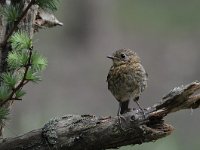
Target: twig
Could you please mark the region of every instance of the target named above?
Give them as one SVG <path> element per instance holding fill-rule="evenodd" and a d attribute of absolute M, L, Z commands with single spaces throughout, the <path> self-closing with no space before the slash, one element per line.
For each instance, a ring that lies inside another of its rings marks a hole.
<path fill-rule="evenodd" d="M 193 82 L 185 86 L 182 86 L 172 89 L 169 94 L 162 99 L 162 101 L 152 106 L 145 109 L 146 118 L 143 117 L 143 113 L 139 110 L 133 110 L 127 113 L 123 116 L 125 120 L 122 125 L 125 130 L 121 130 L 121 127 L 118 122 L 118 117 L 98 117 L 90 115 L 67 115 L 63 117 L 50 120 L 42 129 L 37 129 L 16 138 L 4 139 L 2 143 L 0 143 L 0 149 L 3 150 L 32 150 L 36 149 L 45 150 L 53 149 L 66 150 L 102 150 L 112 148 L 117 148 L 121 146 L 129 145 L 142 144 L 142 143 L 154 141 L 167 136 L 171 134 L 174 128 L 170 125 L 165 123 L 163 119 L 167 115 L 171 113 L 185 109 L 199 108 L 200 104 L 200 94 L 194 95 L 200 88 L 200 82 Z"/>
<path fill-rule="evenodd" d="M 33 47 L 32 47 L 30 48 L 29 49 L 29 55 L 27 63 L 25 66 L 25 69 L 23 77 L 19 84 L 14 88 L 13 88 L 11 93 L 9 97 L 5 100 L 4 100 L 0 103 L 0 107 L 1 107 L 10 100 L 22 100 L 20 99 L 13 98 L 14 94 L 25 85 L 28 83 L 28 79 L 27 81 L 26 78 L 28 71 L 31 66 L 31 60 Z"/>
<path fill-rule="evenodd" d="M 17 27 L 23 18 L 24 18 L 28 11 L 31 7 L 33 4 L 34 6 L 35 0 L 31 0 L 31 1 L 26 8 L 22 13 L 20 17 L 18 18 L 16 22 L 14 22 L 14 26 L 12 27 L 10 31 L 7 35 L 4 40 L 1 44 L 2 50 L 4 48 L 8 40 L 13 33 L 17 28 Z"/>

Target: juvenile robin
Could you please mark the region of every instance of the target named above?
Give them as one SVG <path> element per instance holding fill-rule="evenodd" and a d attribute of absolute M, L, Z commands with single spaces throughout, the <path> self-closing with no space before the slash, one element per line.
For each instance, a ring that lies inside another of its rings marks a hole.
<path fill-rule="evenodd" d="M 129 49 L 119 49 L 112 54 L 112 56 L 106 56 L 111 59 L 112 59 L 113 63 L 107 76 L 108 88 L 119 103 L 118 116 L 129 111 L 128 105 L 130 100 L 133 100 L 138 106 L 142 111 L 144 113 L 138 102 L 139 98 L 139 97 L 144 90 L 147 86 L 147 74 L 144 69 L 141 63 L 139 56 L 133 51 Z"/>

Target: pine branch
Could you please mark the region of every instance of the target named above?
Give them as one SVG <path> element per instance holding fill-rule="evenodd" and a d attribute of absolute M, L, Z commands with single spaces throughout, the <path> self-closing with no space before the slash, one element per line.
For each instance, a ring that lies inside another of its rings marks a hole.
<path fill-rule="evenodd" d="M 13 104 L 8 101 L 18 100 L 22 100 L 21 98 L 27 93 L 22 89 L 29 81 L 36 82 L 40 80 L 39 73 L 46 68 L 47 64 L 46 58 L 41 55 L 36 51 L 32 52 L 32 48 L 30 50 L 29 47 L 32 47 L 32 40 L 31 39 L 33 36 L 35 28 L 34 24 L 36 20 L 36 16 L 39 12 L 38 7 L 47 11 L 52 11 L 57 10 L 59 0 L 25 0 L 20 2 L 15 1 L 11 1 L 11 5 L 5 4 L 5 1 L 1 2 L 1 14 L 2 12 L 1 22 L 5 22 L 2 26 L 1 30 L 2 36 L 0 44 L 1 54 L 1 60 L 0 64 L 1 72 L 0 81 L 1 79 L 0 92 L 0 139 L 3 134 L 3 128 L 5 124 L 1 122 L 5 121 L 5 120 L 11 105 Z M 31 26 L 21 26 L 19 31 L 18 27 L 21 22 Z M 27 7 L 25 9 L 24 6 L 28 3 Z M 34 5 L 37 7 L 30 7 Z M 27 35 L 23 33 L 26 31 Z M 32 8 L 30 12 L 30 8 Z"/>
<path fill-rule="evenodd" d="M 26 78 L 28 71 L 31 66 L 31 60 L 33 47 L 32 47 L 30 48 L 29 49 L 29 55 L 27 63 L 24 67 L 25 67 L 25 69 L 22 80 L 20 82 L 16 87 L 12 89 L 12 91 L 10 95 L 7 99 L 2 101 L 1 103 L 0 101 L 0 107 L 1 107 L 10 100 L 22 100 L 14 97 L 13 97 L 18 90 L 19 90 L 25 85 L 29 82 Z"/>
<path fill-rule="evenodd" d="M 146 142 L 152 142 L 159 139 L 167 136 L 171 134 L 174 128 L 170 125 L 165 123 L 164 117 L 171 113 L 179 111 L 185 109 L 194 109 L 199 108 L 200 104 L 200 94 L 193 95 L 200 89 L 200 82 L 193 82 L 185 86 L 176 87 L 172 90 L 158 103 L 152 106 L 144 109 L 146 116 L 144 119 L 143 113 L 139 110 L 133 110 L 127 113 L 123 116 L 125 120 L 122 123 L 124 130 L 122 130 L 118 122 L 118 117 L 98 117 L 90 115 L 67 115 L 63 117 L 50 120 L 44 127 L 40 129 L 34 130 L 16 138 L 4 139 L 0 145 L 0 150 L 33 150 L 37 149 L 44 150 L 54 149 L 65 150 L 102 150 L 112 148 L 117 148 L 121 146 L 129 145 L 142 144 Z"/>

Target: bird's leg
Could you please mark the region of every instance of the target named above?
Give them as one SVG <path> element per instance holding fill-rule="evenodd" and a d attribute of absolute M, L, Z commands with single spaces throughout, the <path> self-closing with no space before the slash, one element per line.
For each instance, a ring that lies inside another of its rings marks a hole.
<path fill-rule="evenodd" d="M 130 111 L 129 106 L 128 108 L 129 104 L 129 100 L 125 100 L 127 101 L 120 102 L 120 114 L 123 114 Z"/>
<path fill-rule="evenodd" d="M 145 113 L 143 109 L 140 105 L 138 101 L 139 99 L 139 97 L 136 97 L 134 100 L 137 105 L 142 112 L 145 119 Z"/>
<path fill-rule="evenodd" d="M 117 114 L 118 118 L 118 120 L 120 127 L 124 132 L 125 130 L 124 128 L 123 130 L 121 118 L 122 119 L 125 121 L 127 120 L 123 117 L 125 116 L 122 116 L 120 112 L 121 112 L 121 107 L 122 103 L 120 102 L 119 101 L 119 106 Z"/>

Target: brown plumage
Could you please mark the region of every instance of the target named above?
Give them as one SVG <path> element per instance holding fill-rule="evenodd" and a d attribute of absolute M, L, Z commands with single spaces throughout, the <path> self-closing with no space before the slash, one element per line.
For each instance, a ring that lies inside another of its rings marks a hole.
<path fill-rule="evenodd" d="M 144 90 L 147 86 L 147 74 L 144 69 L 141 63 L 139 56 L 133 51 L 129 49 L 120 49 L 115 52 L 114 52 L 112 56 L 107 57 L 113 60 L 113 64 L 111 67 L 107 77 L 108 87 L 108 88 L 114 96 L 119 103 L 119 108 L 118 115 L 122 114 L 128 111 L 129 110 L 128 105 L 130 100 L 134 100 L 136 102 L 140 109 L 141 109 L 140 105 L 138 103 L 139 97 Z"/>

